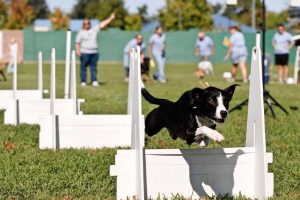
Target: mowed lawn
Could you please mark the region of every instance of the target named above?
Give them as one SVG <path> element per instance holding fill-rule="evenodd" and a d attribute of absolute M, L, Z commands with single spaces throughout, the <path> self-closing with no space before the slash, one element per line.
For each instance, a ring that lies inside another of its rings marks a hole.
<path fill-rule="evenodd" d="M 72 149 L 55 151 L 47 150 L 39 150 L 38 145 L 39 126 L 22 124 L 17 126 L 3 125 L 3 112 L 1 112 L 0 135 L 0 199 L 62 199 L 66 200 L 73 199 L 116 199 L 116 177 L 109 177 L 109 166 L 114 163 L 114 156 L 117 149 L 77 150 Z M 276 99 L 288 110 L 289 115 L 285 115 L 280 109 L 274 107 L 278 119 L 273 118 L 269 110 L 266 113 L 266 131 L 267 151 L 273 152 L 273 164 L 269 165 L 269 171 L 273 171 L 275 178 L 275 194 L 273 199 L 279 200 L 288 199 L 300 199 L 300 86 L 288 85 L 279 85 L 273 79 L 267 88 Z M 104 84 L 98 87 L 89 86 L 85 87 L 77 86 L 78 97 L 85 98 L 85 103 L 81 106 L 85 114 L 119 114 L 126 113 L 127 99 L 127 83 L 123 82 L 123 69 L 121 64 L 109 64 L 101 63 L 99 67 L 98 77 Z M 196 80 L 193 75 L 195 64 L 167 64 L 166 71 L 168 80 L 167 84 L 151 83 L 146 83 L 146 87 L 154 96 L 177 100 L 183 92 L 196 86 L 203 87 L 203 83 Z M 244 146 L 247 114 L 247 105 L 241 110 L 232 112 L 225 124 L 216 128 L 225 135 L 225 141 L 219 145 L 213 142 L 208 147 L 235 147 Z M 146 148 L 199 148 L 195 145 L 189 146 L 180 140 L 172 141 L 165 129 L 152 138 L 146 137 Z M 37 88 L 37 65 L 33 64 L 19 65 L 18 88 Z M 210 85 L 224 88 L 230 85 L 222 77 L 223 71 L 230 71 L 230 65 L 215 65 L 215 75 L 205 79 Z M 248 85 L 240 82 L 241 86 L 237 88 L 230 107 L 236 105 L 248 97 Z M 63 98 L 64 82 L 64 65 L 60 63 L 57 67 L 57 97 Z M 44 88 L 49 90 L 50 80 L 50 64 L 44 64 Z M 0 89 L 6 89 L 11 88 L 11 75 L 8 82 L 0 81 Z M 146 114 L 155 107 L 143 101 L 143 113 Z M 298 110 L 293 110 L 289 108 L 297 106 Z M 173 199 L 184 199 L 178 196 Z M 221 199 L 232 199 L 225 197 Z M 48 93 L 45 97 L 49 97 Z"/>

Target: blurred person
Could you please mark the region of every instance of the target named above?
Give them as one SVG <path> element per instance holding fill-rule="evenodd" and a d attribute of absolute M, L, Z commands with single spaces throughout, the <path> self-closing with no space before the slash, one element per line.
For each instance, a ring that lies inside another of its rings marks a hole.
<path fill-rule="evenodd" d="M 229 28 L 229 32 L 231 35 L 229 41 L 229 45 L 228 50 L 224 59 L 225 60 L 229 59 L 229 58 L 231 54 L 232 67 L 231 71 L 232 77 L 233 78 L 229 79 L 232 83 L 233 82 L 235 81 L 237 71 L 237 67 L 239 67 L 241 71 L 244 84 L 248 82 L 247 67 L 246 63 L 247 61 L 247 50 L 244 35 L 239 31 L 237 26 L 230 26 Z"/>
<path fill-rule="evenodd" d="M 112 13 L 109 18 L 105 19 L 95 26 L 91 27 L 91 23 L 89 19 L 84 19 L 83 21 L 82 28 L 78 33 L 76 37 L 76 46 L 75 44 L 76 49 L 76 53 L 80 58 L 80 70 L 81 86 L 86 86 L 86 69 L 89 65 L 90 66 L 91 76 L 91 82 L 93 86 L 98 86 L 99 84 L 97 80 L 97 63 L 99 58 L 98 49 L 98 44 L 97 40 L 99 31 L 104 28 L 111 23 L 114 18 L 115 20 L 115 15 L 116 14 Z"/>
<path fill-rule="evenodd" d="M 145 49 L 146 47 L 144 42 L 143 41 L 143 35 L 141 34 L 137 34 L 135 38 L 130 40 L 127 44 L 124 49 L 124 63 L 125 77 L 124 81 L 127 82 L 128 82 L 129 74 L 130 57 L 130 53 L 131 49 L 136 47 L 139 46 L 140 46 L 141 54 L 141 64 L 143 63 L 144 59 L 144 55 Z"/>
<path fill-rule="evenodd" d="M 15 60 L 17 55 L 18 49 L 18 44 L 15 38 L 11 38 L 11 41 L 9 45 L 9 57 L 8 62 L 7 73 L 13 73 L 15 69 Z"/>
<path fill-rule="evenodd" d="M 272 40 L 272 44 L 274 48 L 275 61 L 275 65 L 279 66 L 278 67 L 278 82 L 281 83 L 286 83 L 288 76 L 288 69 L 289 51 L 290 49 L 293 45 L 292 35 L 286 31 L 284 25 L 280 23 L 277 27 L 277 31 L 274 35 Z"/>
<path fill-rule="evenodd" d="M 205 77 L 206 75 L 213 74 L 213 67 L 210 61 L 200 61 L 198 64 L 195 74 L 196 78 L 201 79 Z"/>
<path fill-rule="evenodd" d="M 152 59 L 153 58 L 156 64 L 157 68 L 156 72 L 154 73 L 153 78 L 161 83 L 166 83 L 165 72 L 166 52 L 165 53 L 166 47 L 166 38 L 164 33 L 163 32 L 163 28 L 160 26 L 156 26 L 154 34 L 150 37 L 149 42 L 149 48 L 148 52 L 149 54 L 149 58 Z"/>
<path fill-rule="evenodd" d="M 199 61 L 210 61 L 210 57 L 214 54 L 214 44 L 212 40 L 209 36 L 206 36 L 204 32 L 200 31 L 198 34 L 198 38 L 196 39 L 195 46 L 195 55 L 198 56 L 199 56 Z"/>

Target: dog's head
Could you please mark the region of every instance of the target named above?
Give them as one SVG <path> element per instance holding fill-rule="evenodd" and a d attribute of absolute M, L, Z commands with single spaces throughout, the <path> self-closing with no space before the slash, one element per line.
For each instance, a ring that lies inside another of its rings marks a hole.
<path fill-rule="evenodd" d="M 231 100 L 235 90 L 236 85 L 238 84 L 235 84 L 228 87 L 223 90 L 215 87 L 209 87 L 205 89 L 195 88 L 191 91 L 191 103 L 192 107 L 196 110 L 196 114 L 200 116 L 204 116 L 208 118 L 215 123 L 224 123 L 224 122 L 228 115 L 228 111 L 229 103 Z"/>

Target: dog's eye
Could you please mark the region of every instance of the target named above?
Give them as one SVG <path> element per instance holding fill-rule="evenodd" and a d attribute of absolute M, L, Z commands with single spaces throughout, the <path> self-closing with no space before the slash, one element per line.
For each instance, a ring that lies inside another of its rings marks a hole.
<path fill-rule="evenodd" d="M 215 105 L 215 102 L 213 98 L 209 98 L 208 101 L 211 105 Z"/>

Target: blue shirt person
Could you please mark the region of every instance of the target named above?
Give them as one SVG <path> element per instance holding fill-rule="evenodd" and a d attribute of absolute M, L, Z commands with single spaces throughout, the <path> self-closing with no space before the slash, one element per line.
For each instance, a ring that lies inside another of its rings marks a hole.
<path fill-rule="evenodd" d="M 91 28 L 90 20 L 88 19 L 84 19 L 83 22 L 82 28 L 77 34 L 75 42 L 76 53 L 80 58 L 80 70 L 81 86 L 86 86 L 86 69 L 89 65 L 90 66 L 91 76 L 91 82 L 93 86 L 97 86 L 99 85 L 97 79 L 97 64 L 99 56 L 98 53 L 98 41 L 97 43 L 98 34 L 100 30 L 106 27 L 115 18 L 115 14 L 113 13 L 112 13 L 109 18 L 105 19 L 95 26 Z"/>
<path fill-rule="evenodd" d="M 154 74 L 153 78 L 161 83 L 165 83 L 166 82 L 165 73 L 165 61 L 166 53 L 165 55 L 166 43 L 166 38 L 164 33 L 162 27 L 158 26 L 157 28 L 156 26 L 155 33 L 150 37 L 149 42 L 149 51 L 148 51 L 150 59 L 152 59 L 153 58 L 156 64 L 157 68 L 156 72 Z"/>
<path fill-rule="evenodd" d="M 135 38 L 130 40 L 127 44 L 124 49 L 124 63 L 125 77 L 124 81 L 127 82 L 128 80 L 129 74 L 130 56 L 130 52 L 132 48 L 136 48 L 134 47 L 140 46 L 141 54 L 141 62 L 143 62 L 144 52 L 146 48 L 146 46 L 144 42 L 143 43 L 143 38 L 142 34 L 137 34 Z"/>
<path fill-rule="evenodd" d="M 279 24 L 277 28 L 277 32 L 274 35 L 272 40 L 272 44 L 274 48 L 275 59 L 275 63 L 278 67 L 278 82 L 281 83 L 286 83 L 288 76 L 288 69 L 289 51 L 290 49 L 293 45 L 292 35 L 289 33 L 285 31 L 285 28 L 283 24 Z"/>
<path fill-rule="evenodd" d="M 241 70 L 243 81 L 245 83 L 249 82 L 248 81 L 247 68 L 246 64 L 247 60 L 247 51 L 245 39 L 243 34 L 239 31 L 237 26 L 232 26 L 228 28 L 231 35 L 229 41 L 230 39 L 230 42 L 228 50 L 226 55 L 224 59 L 227 60 L 231 54 L 232 68 L 231 70 L 232 78 L 230 81 L 235 81 L 236 73 L 237 73 L 237 69 L 238 65 Z"/>
<path fill-rule="evenodd" d="M 198 38 L 196 39 L 195 46 L 195 55 L 198 56 L 200 61 L 209 61 L 210 59 L 210 58 L 214 52 L 214 44 L 211 38 L 207 36 L 206 36 L 204 32 L 199 32 L 198 34 Z"/>

